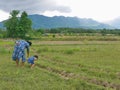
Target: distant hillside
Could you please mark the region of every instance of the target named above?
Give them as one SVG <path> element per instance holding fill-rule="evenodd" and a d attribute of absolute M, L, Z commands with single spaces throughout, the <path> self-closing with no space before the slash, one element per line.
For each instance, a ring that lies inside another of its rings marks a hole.
<path fill-rule="evenodd" d="M 106 22 L 106 24 L 108 24 L 118 29 L 120 29 L 120 17 L 116 18 L 116 19 Z"/>
<path fill-rule="evenodd" d="M 0 28 L 3 28 L 3 22 L 0 22 Z"/>
<path fill-rule="evenodd" d="M 32 21 L 33 22 L 33 26 L 31 26 L 35 29 L 42 28 L 47 28 L 45 29 L 50 28 L 57 28 L 62 27 L 77 28 L 84 28 L 99 29 L 104 29 L 102 28 L 110 29 L 114 27 L 111 26 L 106 24 L 100 23 L 94 20 L 90 19 L 83 18 L 71 17 L 57 16 L 52 17 L 42 16 L 44 15 L 40 15 L 34 14 L 36 15 L 29 15 L 29 17 Z M 2 21 L 0 24 L 0 27 L 3 27 L 2 23 L 1 25 Z"/>
<path fill-rule="evenodd" d="M 52 28 L 63 27 L 78 28 L 87 28 L 98 29 L 109 28 L 107 29 L 112 28 L 114 28 L 109 25 L 100 23 L 94 20 L 90 19 L 83 18 L 71 17 L 57 16 L 52 17 L 48 17 L 41 15 L 29 15 L 29 17 L 33 22 L 33 28 Z"/>

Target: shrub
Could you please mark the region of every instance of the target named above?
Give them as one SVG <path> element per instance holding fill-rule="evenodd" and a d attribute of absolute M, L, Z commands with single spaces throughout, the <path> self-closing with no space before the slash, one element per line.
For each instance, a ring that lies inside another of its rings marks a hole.
<path fill-rule="evenodd" d="M 66 54 L 74 54 L 74 50 L 67 50 L 63 52 Z"/>
<path fill-rule="evenodd" d="M 54 38 L 57 36 L 54 34 L 51 36 Z"/>
<path fill-rule="evenodd" d="M 49 50 L 46 46 L 45 48 L 41 48 L 36 51 L 39 53 L 44 52 L 48 52 Z"/>

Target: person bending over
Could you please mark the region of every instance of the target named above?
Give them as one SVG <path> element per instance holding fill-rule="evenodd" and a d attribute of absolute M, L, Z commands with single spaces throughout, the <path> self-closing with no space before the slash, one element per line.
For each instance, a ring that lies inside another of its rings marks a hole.
<path fill-rule="evenodd" d="M 29 47 L 33 44 L 29 41 L 21 40 L 17 40 L 15 43 L 14 50 L 13 51 L 12 58 L 15 62 L 16 60 L 16 65 L 19 66 L 19 63 L 22 58 L 21 66 L 24 66 L 24 62 L 26 61 L 26 56 L 25 49 L 27 49 L 27 57 L 29 57 Z"/>

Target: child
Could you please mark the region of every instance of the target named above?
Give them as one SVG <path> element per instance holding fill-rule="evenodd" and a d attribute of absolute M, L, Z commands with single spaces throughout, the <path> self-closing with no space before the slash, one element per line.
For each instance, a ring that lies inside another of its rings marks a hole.
<path fill-rule="evenodd" d="M 34 61 L 38 59 L 38 56 L 37 55 L 33 55 L 35 56 L 30 56 L 32 57 L 28 58 L 28 63 L 32 65 L 29 67 L 33 68 L 35 64 L 34 65 Z"/>

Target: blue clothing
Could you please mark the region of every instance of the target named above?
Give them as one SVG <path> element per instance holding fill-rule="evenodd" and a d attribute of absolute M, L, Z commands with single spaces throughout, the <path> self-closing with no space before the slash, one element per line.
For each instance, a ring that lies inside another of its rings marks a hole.
<path fill-rule="evenodd" d="M 34 64 L 35 57 L 33 56 L 29 58 L 28 59 L 28 63 L 33 64 Z"/>
<path fill-rule="evenodd" d="M 25 53 L 25 49 L 27 49 L 29 53 L 29 43 L 24 40 L 19 40 L 15 42 L 17 43 L 15 44 L 13 53 L 12 58 L 14 60 L 20 60 L 22 57 L 22 61 L 25 62 L 26 60 Z"/>

